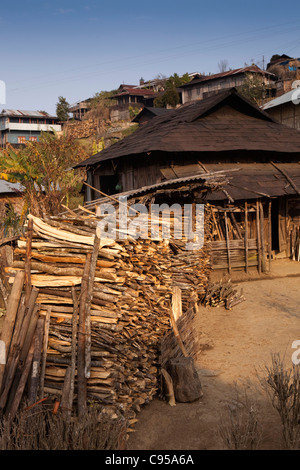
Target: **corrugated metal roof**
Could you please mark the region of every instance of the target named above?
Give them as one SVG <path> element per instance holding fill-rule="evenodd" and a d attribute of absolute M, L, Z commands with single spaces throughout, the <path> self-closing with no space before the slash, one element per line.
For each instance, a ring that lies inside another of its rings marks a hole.
<path fill-rule="evenodd" d="M 274 74 L 261 69 L 257 66 L 255 65 L 251 65 L 253 66 L 247 66 L 236 69 L 223 72 L 211 75 L 205 76 L 201 76 L 200 78 L 196 78 L 185 84 L 179 86 L 179 88 L 184 88 L 192 86 L 196 83 L 198 83 L 213 80 L 243 73 L 257 73 L 262 75 L 266 75 L 275 77 L 275 75 Z"/>
<path fill-rule="evenodd" d="M 35 117 L 46 118 L 44 117 L 51 118 L 56 118 L 55 116 L 51 116 L 49 113 L 45 112 L 26 110 L 17 110 L 7 109 L 3 109 L 1 113 L 1 115 L 12 117 Z"/>
<path fill-rule="evenodd" d="M 23 191 L 23 187 L 21 184 L 17 183 L 10 183 L 4 180 L 0 179 L 0 195 L 4 193 L 18 193 Z"/>
<path fill-rule="evenodd" d="M 297 88 L 278 97 L 270 101 L 263 106 L 262 107 L 263 110 L 268 110 L 268 109 L 276 107 L 286 103 L 292 102 L 296 105 L 299 104 L 300 100 L 300 87 Z"/>

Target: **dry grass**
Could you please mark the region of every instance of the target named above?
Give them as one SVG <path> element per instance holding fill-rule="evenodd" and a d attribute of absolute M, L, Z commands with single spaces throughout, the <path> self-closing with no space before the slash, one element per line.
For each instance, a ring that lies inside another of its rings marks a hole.
<path fill-rule="evenodd" d="M 272 362 L 270 367 L 266 367 L 266 376 L 262 381 L 263 386 L 271 400 L 273 406 L 279 414 L 282 425 L 282 434 L 286 449 L 291 450 L 300 450 L 300 370 L 298 366 L 293 365 L 289 368 L 285 368 L 283 361 L 278 353 L 272 356 Z"/>
<path fill-rule="evenodd" d="M 258 450 L 261 441 L 262 435 L 261 427 L 259 421 L 259 409 L 256 403 L 249 399 L 246 390 L 242 393 L 236 390 L 235 394 L 236 398 L 227 406 L 227 413 L 221 418 L 219 428 L 219 434 L 225 448 L 229 450 Z"/>
<path fill-rule="evenodd" d="M 61 413 L 53 414 L 52 410 L 44 406 L 39 406 L 29 411 L 20 411 L 13 423 L 9 423 L 4 417 L 0 422 L 0 450 L 118 450 L 126 437 L 126 421 L 122 418 L 113 420 L 108 416 L 99 412 L 98 408 L 90 407 L 84 419 L 79 421 L 77 418 L 72 418 L 69 422 Z"/>

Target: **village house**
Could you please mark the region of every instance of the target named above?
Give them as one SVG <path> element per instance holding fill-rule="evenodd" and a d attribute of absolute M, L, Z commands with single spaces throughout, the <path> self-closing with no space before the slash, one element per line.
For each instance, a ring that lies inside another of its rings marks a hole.
<path fill-rule="evenodd" d="M 14 229 L 18 229 L 19 227 L 17 220 L 22 214 L 24 209 L 23 188 L 19 183 L 11 183 L 4 180 L 0 179 L 0 236 L 3 238 L 11 236 L 13 233 Z"/>
<path fill-rule="evenodd" d="M 0 147 L 6 147 L 8 143 L 13 146 L 19 146 L 29 141 L 38 141 L 42 132 L 48 132 L 52 133 L 61 131 L 61 126 L 57 117 L 42 111 L 33 111 L 17 110 L 3 109 L 0 115 Z"/>
<path fill-rule="evenodd" d="M 272 92 L 275 96 L 276 89 L 274 80 L 276 78 L 274 74 L 265 71 L 254 65 L 252 65 L 216 74 L 205 76 L 197 75 L 189 82 L 179 87 L 182 98 L 182 104 L 195 100 L 200 100 L 218 92 L 229 88 L 242 86 L 247 76 L 258 76 L 262 78 L 266 88 L 266 96 L 272 95 Z"/>
<path fill-rule="evenodd" d="M 262 108 L 265 111 L 276 120 L 281 123 L 289 127 L 295 128 L 300 130 L 300 81 L 295 81 L 294 84 L 295 88 L 288 92 L 280 96 L 279 96 L 263 105 Z"/>
<path fill-rule="evenodd" d="M 70 113 L 74 114 L 73 115 L 73 119 L 78 120 L 82 120 L 85 115 L 91 108 L 90 103 L 90 99 L 86 99 L 86 100 L 79 101 L 71 105 L 69 109 Z"/>
<path fill-rule="evenodd" d="M 273 97 L 278 97 L 293 90 L 295 81 L 300 79 L 300 58 L 293 58 L 284 54 L 280 55 L 275 55 L 272 59 L 267 65 L 266 71 L 272 73 L 276 76 L 276 93 Z"/>
<path fill-rule="evenodd" d="M 300 167 L 299 163 L 300 133 L 277 122 L 268 114 L 237 93 L 236 89 L 230 89 L 200 101 L 189 102 L 177 109 L 156 117 L 131 135 L 77 165 L 87 169 L 87 184 L 86 201 L 99 198 L 98 190 L 109 195 L 119 192 L 132 195 L 141 188 L 165 182 L 172 179 L 194 177 L 218 171 L 231 175 L 225 187 L 208 195 L 207 202 L 215 207 L 215 220 L 212 229 L 213 242 L 212 247 L 214 268 L 246 268 L 256 265 L 259 270 L 265 270 L 274 256 L 294 256 L 299 250 L 300 203 Z M 197 193 L 191 195 L 189 202 L 197 202 Z"/>

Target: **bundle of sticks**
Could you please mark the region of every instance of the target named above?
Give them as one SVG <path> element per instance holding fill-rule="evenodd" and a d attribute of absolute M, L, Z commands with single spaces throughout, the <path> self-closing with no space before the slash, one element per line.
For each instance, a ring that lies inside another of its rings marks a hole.
<path fill-rule="evenodd" d="M 226 309 L 229 309 L 245 300 L 242 289 L 240 291 L 232 285 L 231 281 L 229 279 L 228 281 L 211 284 L 209 284 L 207 288 L 204 296 L 202 296 L 201 301 L 205 306 L 209 306 L 216 307 L 225 306 Z"/>
<path fill-rule="evenodd" d="M 79 416 L 83 414 L 89 401 L 97 401 L 110 409 L 117 409 L 134 419 L 141 406 L 151 400 L 159 388 L 159 352 L 162 339 L 171 329 L 170 307 L 174 286 L 182 291 L 182 310 L 186 311 L 196 304 L 199 296 L 205 292 L 210 267 L 209 254 L 206 247 L 196 252 L 186 252 L 179 241 L 131 239 L 115 240 L 100 238 L 97 233 L 97 217 L 92 215 L 42 219 L 29 215 L 27 235 L 17 241 L 12 266 L 5 268 L 12 288 L 10 299 L 14 298 L 13 313 L 7 315 L 6 340 L 8 359 L 2 371 L 0 406 L 3 412 L 13 417 L 20 403 L 26 384 L 30 378 L 29 395 L 31 404 L 48 396 L 56 396 L 61 408 L 69 415 L 76 402 Z"/>

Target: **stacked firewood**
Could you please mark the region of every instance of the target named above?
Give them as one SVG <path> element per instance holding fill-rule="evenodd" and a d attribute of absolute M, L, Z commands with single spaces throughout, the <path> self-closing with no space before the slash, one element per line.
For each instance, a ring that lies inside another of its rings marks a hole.
<path fill-rule="evenodd" d="M 228 281 L 210 284 L 208 285 L 205 293 L 200 300 L 206 306 L 218 307 L 223 306 L 227 309 L 229 309 L 245 300 L 242 289 L 239 292 L 238 288 L 233 285 L 230 280 Z"/>
<path fill-rule="evenodd" d="M 24 389 L 23 382 L 31 377 L 30 395 L 32 403 L 47 396 L 55 396 L 64 410 L 69 414 L 75 402 L 81 415 L 89 401 L 97 401 L 108 407 L 121 411 L 133 418 L 142 405 L 150 401 L 159 388 L 160 370 L 159 353 L 162 340 L 172 327 L 170 308 L 174 287 L 182 291 L 182 310 L 192 312 L 200 296 L 205 292 L 210 268 L 209 252 L 206 246 L 196 252 L 187 252 L 178 240 L 124 239 L 118 241 L 99 237 L 97 230 L 97 217 L 93 215 L 55 218 L 42 220 L 29 215 L 27 236 L 18 240 L 14 253 L 13 265 L 6 270 L 9 280 L 15 290 L 24 282 L 24 291 L 19 287 L 19 293 L 7 338 L 12 341 L 9 351 L 9 359 L 4 367 L 0 403 L 2 411 L 9 413 L 17 408 Z M 16 378 L 16 373 L 23 377 L 22 385 Z"/>

